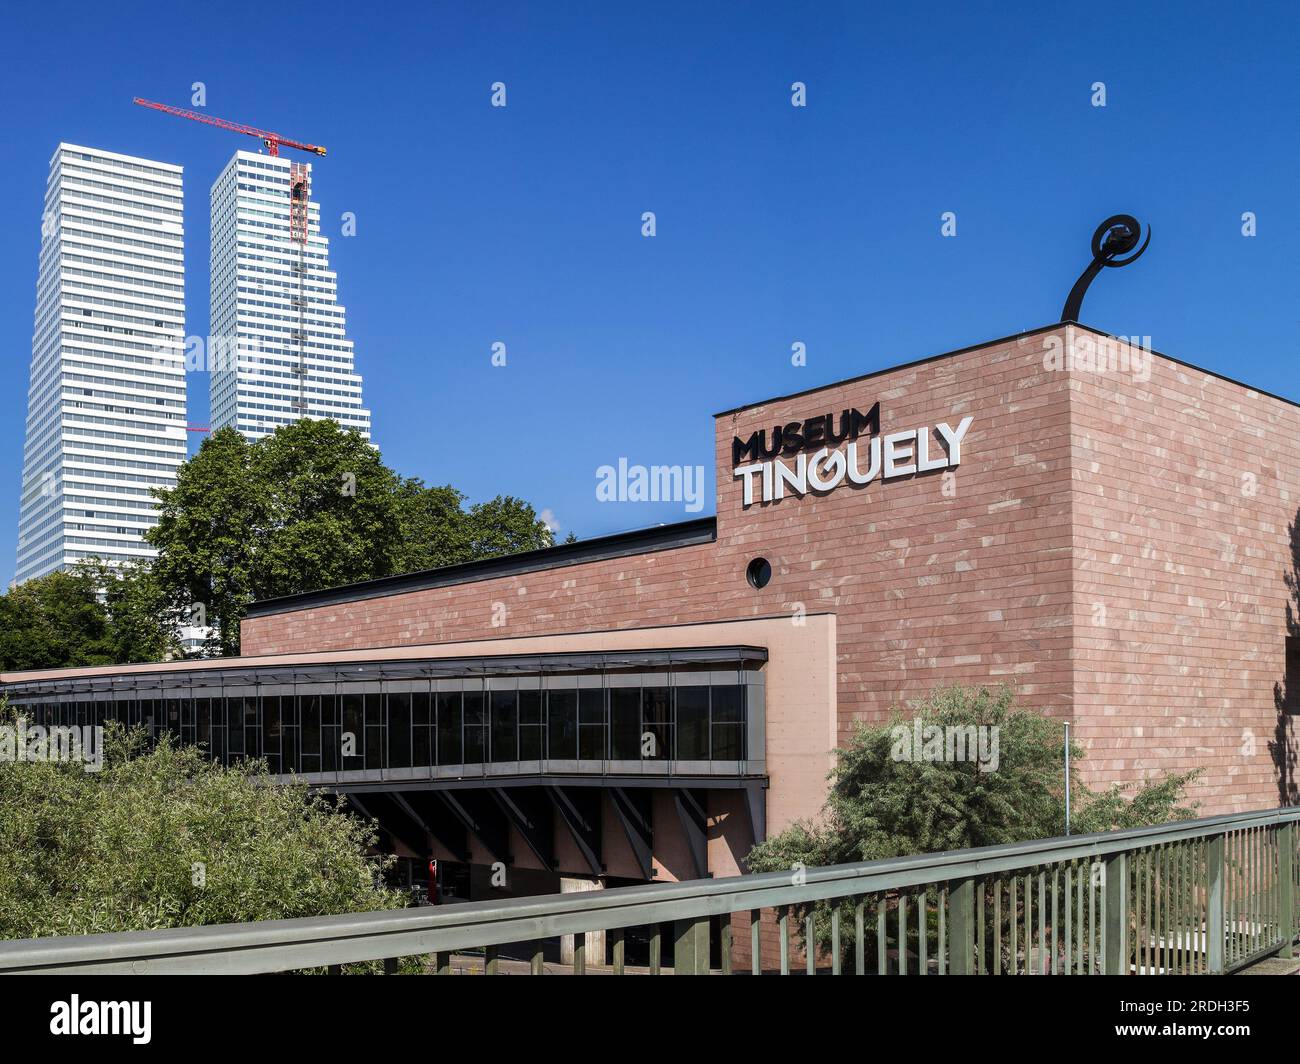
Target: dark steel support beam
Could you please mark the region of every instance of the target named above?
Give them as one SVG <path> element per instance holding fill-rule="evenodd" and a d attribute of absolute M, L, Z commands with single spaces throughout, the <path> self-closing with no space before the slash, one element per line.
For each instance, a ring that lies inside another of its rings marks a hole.
<path fill-rule="evenodd" d="M 439 844 L 450 852 L 456 854 L 456 849 L 441 838 L 425 816 L 418 812 L 402 793 L 394 791 L 391 796 L 396 806 L 404 812 L 427 835 L 430 840 Z"/>
<path fill-rule="evenodd" d="M 379 841 L 385 848 L 391 850 L 392 846 L 393 835 L 358 797 L 352 793 L 346 796 L 349 804 L 359 813 L 362 818 L 375 824 L 379 834 Z"/>
<path fill-rule="evenodd" d="M 555 810 L 566 827 L 588 866 L 593 876 L 601 876 L 605 870 L 601 857 L 601 823 L 602 805 L 599 792 L 588 792 L 581 798 L 569 795 L 561 787 L 549 787 L 545 789 L 552 802 Z M 577 806 L 581 803 L 586 804 L 595 811 L 585 816 Z M 595 801 L 589 801 L 594 793 Z"/>
<path fill-rule="evenodd" d="M 422 823 L 405 808 L 395 800 L 395 794 L 367 794 L 365 800 L 368 811 L 388 835 L 399 841 L 416 854 L 422 857 L 428 856 L 429 842 L 428 834 Z"/>
<path fill-rule="evenodd" d="M 753 841 L 756 844 L 766 839 L 766 781 L 751 780 L 744 784 L 745 807 Z"/>
<path fill-rule="evenodd" d="M 433 791 L 401 792 L 400 798 L 426 826 L 431 836 L 459 862 L 468 863 L 470 856 L 467 830 L 464 824 Z"/>
<path fill-rule="evenodd" d="M 531 792 L 519 788 L 512 791 L 496 788 L 491 791 L 492 797 L 509 821 L 519 833 L 529 848 L 547 871 L 554 871 L 556 863 L 554 849 L 554 826 L 551 806 L 547 803 L 531 800 Z"/>
<path fill-rule="evenodd" d="M 490 798 L 474 791 L 461 791 L 454 794 L 447 791 L 435 792 L 471 834 L 478 838 L 494 858 L 508 866 L 513 863 L 509 848 L 509 822 L 502 811 Z"/>
<path fill-rule="evenodd" d="M 635 800 L 630 792 L 619 787 L 610 787 L 609 792 L 612 803 L 643 876 L 647 881 L 652 878 L 653 824 L 649 803 L 642 798 L 649 792 L 638 792 Z"/>
<path fill-rule="evenodd" d="M 707 852 L 707 815 L 698 800 L 688 790 L 676 789 L 673 793 L 674 802 L 680 823 L 689 848 L 695 872 L 695 879 L 709 878 Z"/>

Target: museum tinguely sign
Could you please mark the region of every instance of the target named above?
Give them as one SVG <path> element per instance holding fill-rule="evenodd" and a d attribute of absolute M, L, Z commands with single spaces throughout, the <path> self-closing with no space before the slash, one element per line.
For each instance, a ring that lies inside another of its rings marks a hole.
<path fill-rule="evenodd" d="M 755 476 L 760 480 L 761 502 L 782 500 L 787 490 L 794 495 L 829 492 L 847 482 L 862 487 L 878 477 L 884 480 L 954 468 L 961 461 L 961 444 L 974 419 L 971 415 L 963 418 L 955 429 L 942 422 L 933 427 L 943 446 L 943 454 L 933 454 L 930 426 L 880 434 L 880 406 L 878 402 L 865 415 L 854 409 L 843 410 L 837 419 L 830 413 L 792 422 L 757 431 L 745 439 L 733 437 L 733 477 L 743 478 L 743 507 L 753 504 Z M 862 469 L 860 444 L 865 443 L 867 465 Z M 861 439 L 870 432 L 869 442 Z"/>

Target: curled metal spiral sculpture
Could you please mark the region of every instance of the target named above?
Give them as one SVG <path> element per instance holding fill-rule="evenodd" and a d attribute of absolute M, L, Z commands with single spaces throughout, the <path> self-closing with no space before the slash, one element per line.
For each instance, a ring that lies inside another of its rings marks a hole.
<path fill-rule="evenodd" d="M 1152 229 L 1148 226 L 1146 238 L 1141 247 L 1137 247 L 1141 234 L 1141 225 L 1132 215 L 1118 214 L 1103 221 L 1093 234 L 1091 245 L 1093 260 L 1080 276 L 1069 294 L 1060 321 L 1077 321 L 1084 296 L 1090 284 L 1104 267 L 1122 267 L 1135 261 L 1143 254 L 1150 242 Z"/>

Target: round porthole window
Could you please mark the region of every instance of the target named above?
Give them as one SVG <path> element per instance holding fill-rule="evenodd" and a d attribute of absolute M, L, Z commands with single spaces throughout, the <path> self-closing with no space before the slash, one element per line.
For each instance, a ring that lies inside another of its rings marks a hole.
<path fill-rule="evenodd" d="M 747 581 L 756 589 L 760 589 L 767 585 L 772 575 L 771 565 L 765 558 L 759 557 L 752 560 L 747 567 L 746 574 Z"/>

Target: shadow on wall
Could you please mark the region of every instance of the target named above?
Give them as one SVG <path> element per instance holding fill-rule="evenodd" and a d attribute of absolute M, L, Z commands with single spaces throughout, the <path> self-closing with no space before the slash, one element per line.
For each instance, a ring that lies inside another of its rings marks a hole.
<path fill-rule="evenodd" d="M 1284 806 L 1300 804 L 1300 788 L 1297 784 L 1297 754 L 1294 722 L 1300 713 L 1300 509 L 1295 520 L 1289 526 L 1290 566 L 1283 576 L 1288 592 L 1286 607 L 1286 639 L 1285 674 L 1281 681 L 1275 684 L 1274 692 L 1277 720 L 1273 739 L 1269 744 L 1277 776 L 1279 804 Z"/>

